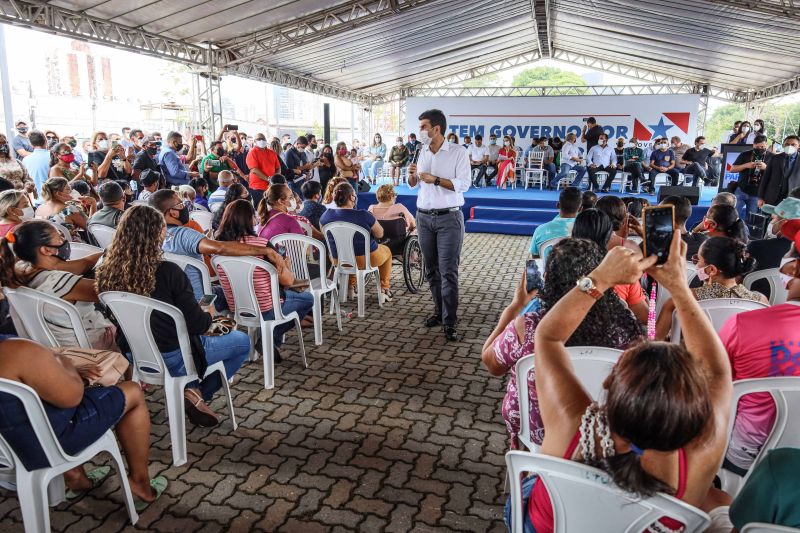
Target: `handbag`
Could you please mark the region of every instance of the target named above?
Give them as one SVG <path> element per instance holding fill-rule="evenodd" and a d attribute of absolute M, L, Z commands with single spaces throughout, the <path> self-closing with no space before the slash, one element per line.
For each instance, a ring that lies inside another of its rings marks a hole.
<path fill-rule="evenodd" d="M 212 320 L 212 322 L 209 328 L 204 335 L 207 336 L 224 336 L 235 330 L 237 325 L 233 319 L 222 316 L 215 316 Z"/>
<path fill-rule="evenodd" d="M 74 347 L 55 347 L 53 351 L 68 358 L 73 365 L 78 369 L 88 366 L 96 366 L 100 372 L 100 377 L 96 379 L 87 378 L 90 386 L 113 386 L 123 379 L 124 374 L 129 366 L 128 360 L 120 353 L 108 350 L 86 349 Z"/>

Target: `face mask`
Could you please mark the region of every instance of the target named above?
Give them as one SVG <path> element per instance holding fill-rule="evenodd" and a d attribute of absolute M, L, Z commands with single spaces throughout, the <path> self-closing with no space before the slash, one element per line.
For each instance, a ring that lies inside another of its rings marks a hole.
<path fill-rule="evenodd" d="M 290 200 L 289 205 L 289 210 L 290 212 L 294 212 L 296 210 L 297 206 L 296 199 L 292 197 Z"/>
<path fill-rule="evenodd" d="M 422 143 L 427 146 L 431 143 L 432 139 L 429 134 L 427 130 L 421 130 L 420 133 L 419 138 Z"/>
<path fill-rule="evenodd" d="M 27 133 L 28 129 L 27 127 L 18 127 L 17 130 L 20 134 L 24 134 Z"/>
<path fill-rule="evenodd" d="M 63 162 L 68 163 L 68 164 L 73 162 L 75 158 L 74 154 L 70 153 L 68 154 L 63 154 L 59 155 L 59 159 Z"/>
<path fill-rule="evenodd" d="M 190 219 L 190 215 L 188 207 L 184 204 L 181 209 L 177 211 L 179 211 L 178 219 L 181 225 L 184 225 L 188 223 Z"/>
<path fill-rule="evenodd" d="M 709 231 L 713 231 L 715 228 L 714 223 L 708 220 L 704 220 L 703 223 L 704 230 L 708 232 Z"/>
<path fill-rule="evenodd" d="M 255 145 L 259 148 L 263 149 L 267 147 L 267 141 L 262 139 L 260 139 L 255 141 Z"/>
<path fill-rule="evenodd" d="M 342 156 L 346 155 L 349 152 L 345 149 L 339 149 L 337 153 Z"/>
<path fill-rule="evenodd" d="M 396 146 L 398 147 L 402 147 L 403 145 L 402 141 L 398 141 L 397 143 L 396 141 Z"/>
<path fill-rule="evenodd" d="M 700 151 L 701 150 L 703 149 L 705 145 L 704 144 L 700 144 L 699 147 Z"/>
<path fill-rule="evenodd" d="M 57 139 L 48 139 L 48 141 L 47 145 L 49 149 L 52 149 L 57 143 L 58 142 Z"/>
<path fill-rule="evenodd" d="M 103 151 L 108 150 L 109 144 L 107 140 L 101 140 L 97 141 L 97 146 L 99 150 Z"/>
<path fill-rule="evenodd" d="M 754 131 L 757 132 L 758 132 L 762 131 L 762 127 L 759 125 L 755 125 L 754 127 Z"/>
<path fill-rule="evenodd" d="M 710 276 L 706 271 L 707 266 L 697 270 L 697 276 L 699 280 L 704 282 L 710 278 Z"/>
<path fill-rule="evenodd" d="M 34 207 L 27 207 L 22 209 L 22 214 L 18 217 L 23 221 L 31 220 L 34 218 L 34 214 L 35 212 L 33 208 Z"/>
<path fill-rule="evenodd" d="M 660 146 L 660 150 L 665 151 L 668 149 L 668 145 L 666 144 L 661 144 Z"/>
<path fill-rule="evenodd" d="M 75 141 L 73 140 L 68 143 L 70 147 L 75 148 L 77 145 L 77 141 Z"/>
<path fill-rule="evenodd" d="M 154 147 L 150 147 L 146 149 L 147 154 L 148 154 L 151 156 L 155 156 L 158 152 L 158 148 Z"/>
<path fill-rule="evenodd" d="M 318 145 L 316 143 L 312 143 L 311 145 L 310 143 L 310 147 L 312 150 L 316 150 Z"/>
<path fill-rule="evenodd" d="M 224 148 L 220 148 L 216 150 L 216 155 L 219 157 L 223 157 L 225 154 L 226 153 Z"/>
<path fill-rule="evenodd" d="M 745 126 L 741 128 L 741 132 L 746 133 L 748 133 L 750 130 L 751 129 L 747 126 Z"/>
<path fill-rule="evenodd" d="M 9 146 L 6 144 L 2 144 L 4 145 L 0 145 L 0 154 L 5 155 L 3 156 L 8 156 L 10 152 Z"/>
<path fill-rule="evenodd" d="M 601 138 L 598 142 L 599 145 L 601 146 L 605 146 L 606 142 L 606 140 L 602 139 Z"/>
<path fill-rule="evenodd" d="M 51 247 L 57 249 L 56 256 L 63 261 L 68 261 L 70 257 L 71 251 L 71 246 L 69 241 L 64 241 L 60 246 L 56 247 Z"/>
<path fill-rule="evenodd" d="M 784 287 L 787 291 L 789 289 L 789 285 L 795 278 L 791 275 L 785 274 L 781 272 L 779 274 Z M 785 258 L 781 260 L 780 268 L 782 269 L 786 265 L 797 260 L 793 258 Z"/>
<path fill-rule="evenodd" d="M 631 142 L 627 144 L 627 147 L 630 148 L 636 148 L 636 143 Z"/>
<path fill-rule="evenodd" d="M 79 192 L 76 190 L 71 190 L 70 192 L 70 196 L 75 200 L 79 200 L 81 196 Z"/>
<path fill-rule="evenodd" d="M 508 141 L 504 141 L 504 146 L 508 147 L 509 145 L 510 147 L 510 142 Z"/>
<path fill-rule="evenodd" d="M 757 148 L 753 150 L 756 155 L 762 156 L 765 154 L 766 150 L 767 149 L 761 148 Z"/>
<path fill-rule="evenodd" d="M 493 146 L 497 144 L 497 143 L 496 139 L 491 139 L 490 141 L 490 145 L 494 145 Z"/>
<path fill-rule="evenodd" d="M 793 145 L 789 145 L 784 147 L 784 153 L 785 153 L 790 156 L 796 154 L 798 149 Z"/>
<path fill-rule="evenodd" d="M 448 141 L 451 145 L 455 145 L 456 143 L 456 141 L 452 139 Z"/>

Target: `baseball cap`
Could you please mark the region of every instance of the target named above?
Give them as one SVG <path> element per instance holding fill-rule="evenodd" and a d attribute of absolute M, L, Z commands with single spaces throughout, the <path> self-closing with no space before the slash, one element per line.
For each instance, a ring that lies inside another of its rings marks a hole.
<path fill-rule="evenodd" d="M 789 220 L 800 219 L 800 199 L 791 197 L 786 198 L 776 205 L 771 205 L 767 204 L 763 205 L 761 209 L 764 213 L 777 216 L 781 218 Z"/>
<path fill-rule="evenodd" d="M 800 218 L 787 221 L 781 227 L 780 232 L 783 237 L 793 242 L 796 250 L 800 250 Z"/>

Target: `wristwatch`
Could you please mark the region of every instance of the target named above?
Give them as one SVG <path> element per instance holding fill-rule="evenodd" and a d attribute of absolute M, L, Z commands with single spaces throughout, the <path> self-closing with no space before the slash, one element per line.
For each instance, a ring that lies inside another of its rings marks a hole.
<path fill-rule="evenodd" d="M 596 287 L 593 280 L 590 277 L 586 276 L 579 279 L 576 284 L 577 288 L 582 292 L 590 296 L 596 300 L 601 299 L 603 295 Z"/>
<path fill-rule="evenodd" d="M 435 177 L 433 184 L 438 187 L 441 183 L 441 179 L 439 177 Z"/>

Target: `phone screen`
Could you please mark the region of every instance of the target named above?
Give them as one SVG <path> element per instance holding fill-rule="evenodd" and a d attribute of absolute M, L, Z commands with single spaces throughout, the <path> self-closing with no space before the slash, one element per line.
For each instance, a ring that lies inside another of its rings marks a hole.
<path fill-rule="evenodd" d="M 536 260 L 532 259 L 526 260 L 526 291 L 530 292 L 534 290 L 541 290 L 543 287 L 543 280 L 538 268 Z"/>
<path fill-rule="evenodd" d="M 199 302 L 198 302 L 200 306 L 205 307 L 206 307 L 214 303 L 217 297 L 215 294 L 206 294 L 201 298 Z"/>
<path fill-rule="evenodd" d="M 657 258 L 657 264 L 662 264 L 667 261 L 670 247 L 674 231 L 674 206 L 657 206 L 643 209 L 645 232 L 644 242 L 645 246 L 645 256 L 655 255 Z"/>

